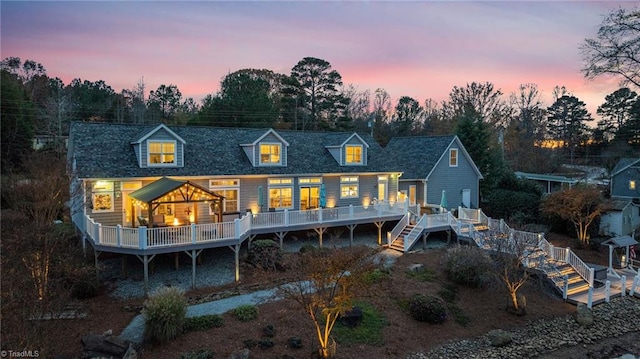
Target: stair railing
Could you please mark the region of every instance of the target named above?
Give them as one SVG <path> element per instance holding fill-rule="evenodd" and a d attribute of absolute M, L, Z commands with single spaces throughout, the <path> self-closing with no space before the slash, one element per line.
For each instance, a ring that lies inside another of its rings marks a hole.
<path fill-rule="evenodd" d="M 415 243 L 419 238 L 423 231 L 427 225 L 428 217 L 425 213 L 415 225 L 412 229 L 404 238 L 404 252 L 407 252 Z"/>
<path fill-rule="evenodd" d="M 412 213 L 411 212 L 407 212 L 390 232 L 387 232 L 387 241 L 389 246 L 397 239 L 402 232 L 406 226 L 410 224 L 411 217 Z"/>

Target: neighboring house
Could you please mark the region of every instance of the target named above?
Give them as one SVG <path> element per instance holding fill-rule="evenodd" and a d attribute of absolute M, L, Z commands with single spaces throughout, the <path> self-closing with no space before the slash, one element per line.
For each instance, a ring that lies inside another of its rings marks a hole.
<path fill-rule="evenodd" d="M 614 204 L 613 209 L 600 217 L 600 233 L 604 235 L 618 236 L 625 235 L 629 235 L 640 228 L 640 158 L 622 158 L 613 169 L 610 182 L 610 194 Z"/>
<path fill-rule="evenodd" d="M 40 150 L 48 146 L 52 146 L 59 142 L 63 142 L 66 149 L 68 146 L 68 136 L 39 135 L 35 135 L 32 141 L 32 148 L 35 150 Z"/>
<path fill-rule="evenodd" d="M 565 189 L 570 188 L 575 185 L 579 181 L 574 179 L 568 178 L 564 176 L 552 175 L 529 173 L 522 172 L 516 171 L 514 173 L 517 178 L 521 178 L 530 180 L 534 181 L 540 185 L 543 190 L 545 194 L 549 194 L 553 192 L 561 191 Z"/>
<path fill-rule="evenodd" d="M 403 173 L 399 180 L 398 186 L 401 196 L 406 196 L 412 204 L 416 203 L 425 206 L 429 204 L 440 204 L 444 191 L 449 209 L 460 207 L 479 208 L 479 180 L 484 178 L 457 136 L 449 135 L 450 136 L 416 137 L 406 137 L 392 138 L 385 148 L 385 156 L 390 165 L 395 165 Z"/>

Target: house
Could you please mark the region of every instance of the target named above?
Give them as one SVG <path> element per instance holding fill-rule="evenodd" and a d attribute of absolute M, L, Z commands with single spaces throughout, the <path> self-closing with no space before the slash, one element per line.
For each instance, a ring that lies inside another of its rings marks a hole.
<path fill-rule="evenodd" d="M 274 234 L 282 241 L 288 232 L 311 229 L 317 233 L 321 246 L 323 233 L 330 227 L 347 226 L 353 239 L 353 231 L 360 224 L 374 224 L 378 230 L 378 242 L 382 243 L 382 227 L 386 222 L 397 221 L 419 211 L 413 204 L 440 203 L 443 190 L 447 191 L 452 205 L 463 203 L 470 207 L 477 206 L 479 172 L 457 137 L 419 138 L 415 144 L 409 138 L 394 140 L 383 150 L 369 134 L 338 132 L 305 132 L 268 129 L 254 129 L 76 122 L 71 125 L 68 153 L 71 180 L 71 204 L 73 221 L 94 249 L 96 261 L 101 251 L 135 255 L 144 263 L 146 281 L 148 264 L 157 254 L 186 252 L 192 259 L 195 277 L 195 259 L 204 248 L 229 247 L 236 253 L 236 278 L 238 278 L 238 252 L 243 241 L 249 242 L 259 234 Z M 403 179 L 405 171 L 410 177 Z"/>
<path fill-rule="evenodd" d="M 579 182 L 578 180 L 572 179 L 565 176 L 553 175 L 530 173 L 516 171 L 514 173 L 517 178 L 521 178 L 533 181 L 539 184 L 543 190 L 545 194 L 549 194 L 553 192 L 561 191 L 565 189 L 570 188 Z"/>
<path fill-rule="evenodd" d="M 612 171 L 610 182 L 610 194 L 614 204 L 613 208 L 607 213 L 601 216 L 600 221 L 600 234 L 614 236 L 631 235 L 640 228 L 640 158 L 621 158 Z"/>
<path fill-rule="evenodd" d="M 410 203 L 425 206 L 429 204 L 441 204 L 443 197 L 443 192 L 450 209 L 460 206 L 468 208 L 479 208 L 479 182 L 483 177 L 458 137 L 453 135 L 448 136 L 417 137 L 404 137 L 392 138 L 385 148 L 385 156 L 390 165 L 394 165 L 402 171 L 402 175 L 399 179 L 398 187 L 402 197 L 408 198 Z"/>

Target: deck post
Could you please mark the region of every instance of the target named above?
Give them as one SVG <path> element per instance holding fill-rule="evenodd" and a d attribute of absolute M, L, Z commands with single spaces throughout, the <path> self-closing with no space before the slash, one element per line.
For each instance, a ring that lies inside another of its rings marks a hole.
<path fill-rule="evenodd" d="M 318 209 L 319 214 L 318 215 L 318 221 L 319 223 L 323 223 L 323 211 L 320 207 L 320 209 Z"/>
<path fill-rule="evenodd" d="M 148 294 L 148 263 L 149 263 L 147 254 L 145 254 L 144 256 L 143 254 L 143 258 L 144 278 L 144 293 L 146 297 Z"/>
<path fill-rule="evenodd" d="M 564 283 L 563 292 L 563 299 L 566 300 L 567 300 L 568 296 L 568 290 L 569 284 L 568 275 L 564 275 L 563 279 Z"/>
<path fill-rule="evenodd" d="M 385 222 L 386 221 L 378 221 L 374 222 L 378 230 L 378 245 L 381 245 L 382 243 L 382 238 L 381 229 Z"/>
<path fill-rule="evenodd" d="M 196 281 L 196 264 L 197 254 L 195 249 L 191 251 L 192 267 L 192 288 L 196 289 L 195 279 Z"/>
<path fill-rule="evenodd" d="M 565 249 L 565 255 L 564 262 L 569 263 L 570 261 L 570 248 L 568 247 L 566 248 Z"/>
<path fill-rule="evenodd" d="M 605 302 L 608 303 L 610 302 L 610 296 L 611 284 L 609 280 L 607 280 L 605 284 Z"/>
<path fill-rule="evenodd" d="M 83 256 L 86 257 L 86 242 L 87 240 L 86 233 L 83 233 L 82 237 L 81 238 L 81 242 L 82 246 Z"/>
<path fill-rule="evenodd" d="M 323 246 L 323 234 L 327 229 L 329 227 L 317 227 L 319 228 L 314 228 L 314 231 L 318 234 L 319 238 L 319 247 L 322 248 Z"/>
<path fill-rule="evenodd" d="M 592 309 L 593 303 L 593 286 L 590 286 L 588 292 L 587 308 Z"/>
<path fill-rule="evenodd" d="M 190 225 L 191 230 L 192 244 L 196 244 L 197 238 L 196 224 L 195 223 L 191 223 L 191 227 Z"/>
<path fill-rule="evenodd" d="M 347 227 L 350 231 L 350 247 L 354 246 L 353 245 L 353 234 L 355 227 L 356 229 L 357 224 L 349 224 L 351 225 L 347 225 Z"/>
<path fill-rule="evenodd" d="M 96 243 L 100 244 L 102 239 L 102 225 L 101 223 L 97 223 L 96 228 L 97 226 L 97 235 L 95 239 L 96 239 Z"/>
<path fill-rule="evenodd" d="M 594 268 L 589 267 L 589 285 L 592 286 L 594 285 L 594 276 L 595 272 Z"/>
<path fill-rule="evenodd" d="M 235 234 L 234 238 L 239 240 L 241 234 L 240 231 L 240 220 L 236 218 L 235 220 L 234 218 L 234 230 Z"/>
<path fill-rule="evenodd" d="M 119 224 L 115 226 L 117 227 L 116 234 L 116 241 L 117 247 L 121 247 L 122 246 L 121 242 L 122 234 L 122 226 L 123 225 Z"/>
<path fill-rule="evenodd" d="M 235 281 L 238 282 L 239 282 L 240 278 L 239 269 L 239 258 L 240 244 L 236 244 L 232 250 L 234 250 L 235 258 Z"/>
<path fill-rule="evenodd" d="M 96 280 L 97 284 L 100 284 L 99 270 L 98 259 L 101 253 L 101 252 L 95 249 L 94 250 L 94 260 L 95 266 Z"/>
<path fill-rule="evenodd" d="M 290 222 L 289 213 L 288 209 L 285 209 L 284 212 L 284 225 L 288 227 Z"/>
<path fill-rule="evenodd" d="M 139 242 L 139 248 L 142 249 L 146 249 L 147 247 L 147 227 L 145 226 L 141 226 L 138 228 Z"/>
<path fill-rule="evenodd" d="M 626 296 L 626 277 L 627 276 L 623 275 L 621 277 L 621 295 L 622 297 Z"/>
<path fill-rule="evenodd" d="M 280 250 L 283 250 L 283 240 L 286 235 L 289 232 L 277 232 L 275 233 L 279 240 L 280 248 Z M 255 236 L 256 235 L 252 236 L 255 237 Z"/>
<path fill-rule="evenodd" d="M 349 219 L 353 219 L 354 215 L 354 212 L 353 205 L 350 204 L 349 207 Z"/>

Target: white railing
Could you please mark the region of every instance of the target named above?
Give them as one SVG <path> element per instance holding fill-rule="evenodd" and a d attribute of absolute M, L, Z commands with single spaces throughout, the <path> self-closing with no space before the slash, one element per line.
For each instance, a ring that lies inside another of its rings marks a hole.
<path fill-rule="evenodd" d="M 387 244 L 390 246 L 399 236 L 402 232 L 406 226 L 410 224 L 411 213 L 407 212 L 399 221 L 396 225 L 391 231 L 387 233 Z"/>
<path fill-rule="evenodd" d="M 594 283 L 594 270 L 585 264 L 576 254 L 569 249 L 571 248 L 566 248 L 567 253 L 567 257 L 566 262 L 569 263 L 580 276 L 587 281 L 590 287 L 593 287 Z"/>
<path fill-rule="evenodd" d="M 173 226 L 153 228 L 148 228 L 144 226 L 136 228 L 118 226 L 104 226 L 88 216 L 82 215 L 74 216 L 74 221 L 79 228 L 83 228 L 87 236 L 97 244 L 107 246 L 145 249 L 193 244 L 224 240 L 240 239 L 254 228 L 285 228 L 290 226 L 323 223 L 360 218 L 377 218 L 402 214 L 408 208 L 407 202 L 391 204 L 384 202 L 374 206 L 354 206 L 295 211 L 264 212 L 255 214 L 249 213 L 241 218 L 230 222 L 223 222 L 204 224 L 194 224 L 183 226 Z"/>
<path fill-rule="evenodd" d="M 415 243 L 419 238 L 420 235 L 427 227 L 428 218 L 431 216 L 427 215 L 423 215 L 409 233 L 405 236 L 403 244 L 404 246 L 404 252 L 407 252 Z"/>

